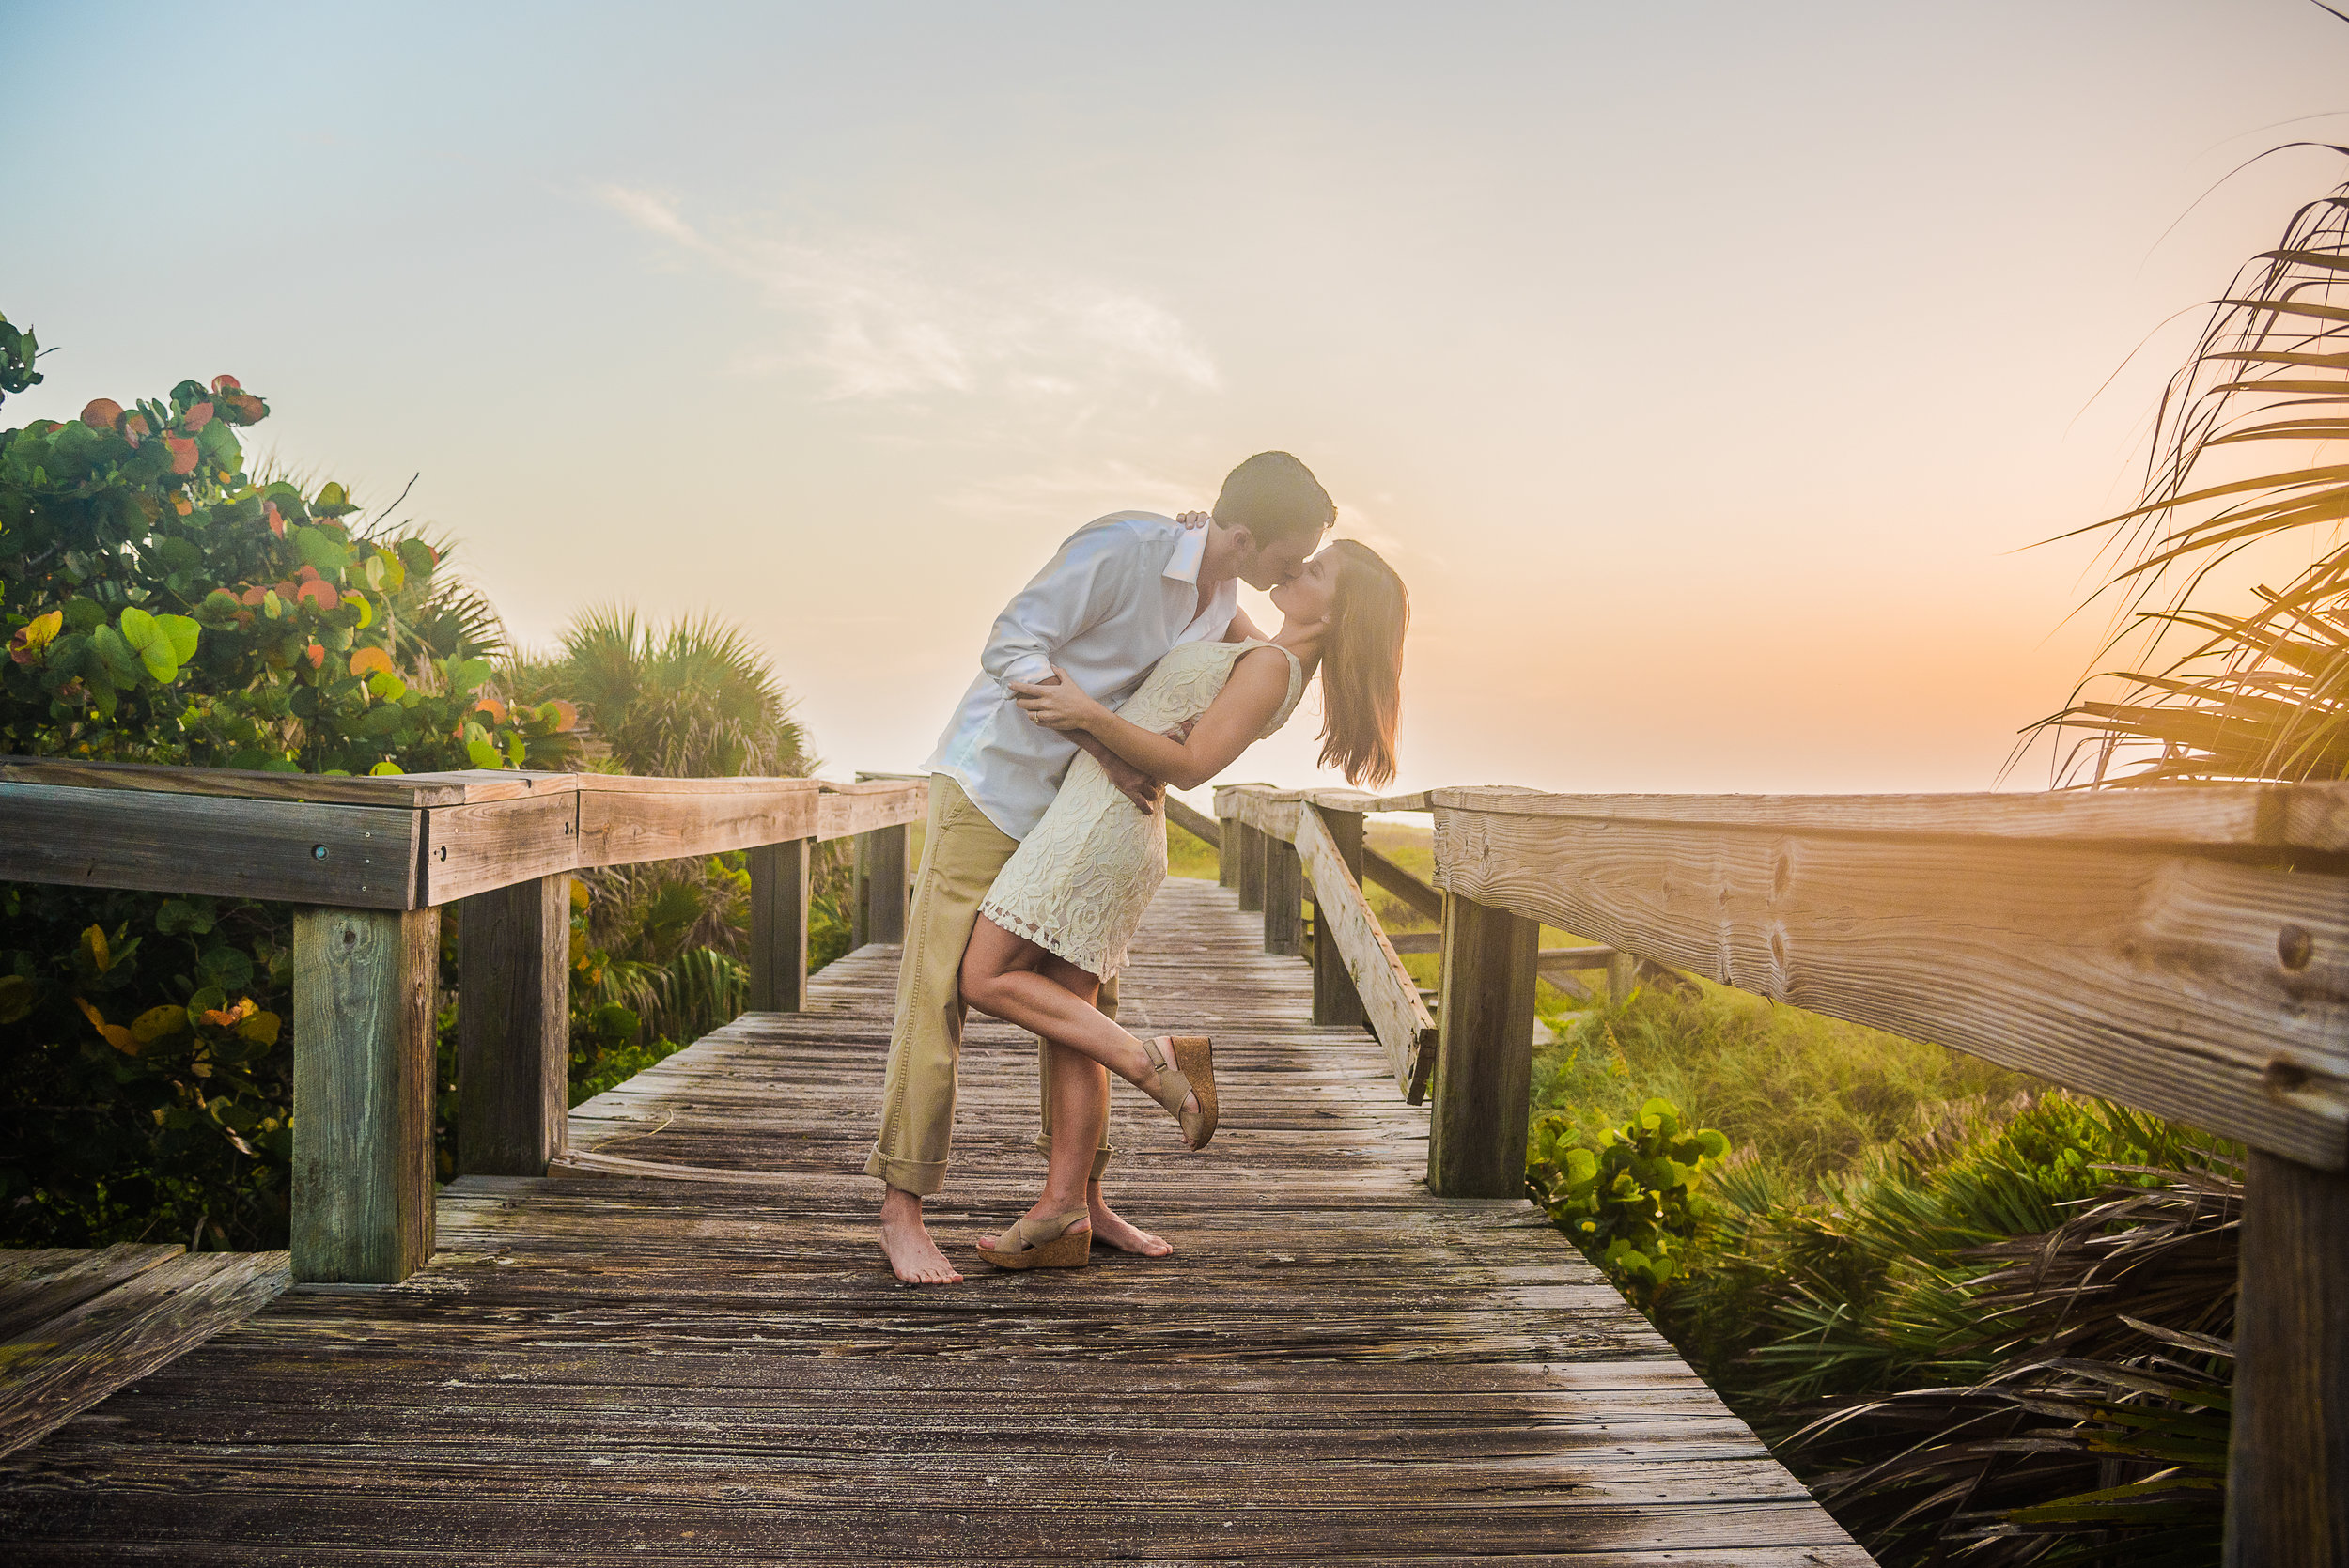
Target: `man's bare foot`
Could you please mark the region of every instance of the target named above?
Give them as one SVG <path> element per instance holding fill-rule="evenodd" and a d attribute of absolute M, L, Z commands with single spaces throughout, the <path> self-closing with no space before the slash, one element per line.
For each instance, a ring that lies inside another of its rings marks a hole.
<path fill-rule="evenodd" d="M 1169 1256 L 1174 1249 L 1164 1238 L 1135 1226 L 1112 1210 L 1097 1187 L 1089 1195 L 1089 1211 L 1095 1241 L 1131 1254 L 1151 1258 Z"/>
<path fill-rule="evenodd" d="M 952 1265 L 926 1230 L 919 1196 L 891 1188 L 883 1200 L 879 1228 L 880 1245 L 897 1280 L 911 1285 L 961 1283 L 964 1277 Z"/>
<path fill-rule="evenodd" d="M 1022 1218 L 1040 1221 L 1054 1219 L 1068 1212 L 1070 1204 L 1045 1198 L 1039 1200 Z M 1010 1234 L 1007 1231 L 1003 1235 L 991 1234 L 979 1238 L 978 1245 L 991 1250 L 1004 1250 Z M 1086 1224 L 1081 1223 L 1071 1228 L 1080 1231 L 1089 1228 Z"/>

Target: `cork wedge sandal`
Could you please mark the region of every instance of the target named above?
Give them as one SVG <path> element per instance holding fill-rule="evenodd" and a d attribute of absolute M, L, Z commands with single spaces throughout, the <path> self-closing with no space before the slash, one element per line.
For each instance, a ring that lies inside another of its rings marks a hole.
<path fill-rule="evenodd" d="M 1167 1036 L 1143 1041 L 1145 1056 L 1157 1078 L 1145 1090 L 1162 1107 L 1176 1116 L 1187 1142 L 1194 1152 L 1205 1147 L 1217 1128 L 1219 1110 L 1212 1059 L 1212 1040 L 1206 1036 Z M 1196 1110 L 1185 1110 L 1185 1099 L 1195 1094 L 1199 1105 Z"/>
<path fill-rule="evenodd" d="M 975 1249 L 987 1262 L 998 1268 L 1007 1270 L 1082 1267 L 1090 1262 L 1091 1230 L 1075 1231 L 1070 1228 L 1086 1219 L 1089 1212 L 1082 1207 L 1043 1219 L 1022 1219 L 1001 1238 L 1018 1244 L 1010 1250 L 996 1250 L 980 1243 Z"/>

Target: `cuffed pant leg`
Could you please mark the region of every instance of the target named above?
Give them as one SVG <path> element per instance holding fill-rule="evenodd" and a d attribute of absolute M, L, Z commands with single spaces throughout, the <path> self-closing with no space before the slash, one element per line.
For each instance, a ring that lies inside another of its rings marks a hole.
<path fill-rule="evenodd" d="M 957 1068 L 964 1013 L 958 987 L 958 971 L 978 916 L 978 906 L 1018 845 L 979 812 L 951 777 L 933 775 L 922 857 L 907 921 L 879 1137 L 865 1165 L 866 1173 L 920 1197 L 936 1192 L 944 1183 L 955 1110 Z"/>

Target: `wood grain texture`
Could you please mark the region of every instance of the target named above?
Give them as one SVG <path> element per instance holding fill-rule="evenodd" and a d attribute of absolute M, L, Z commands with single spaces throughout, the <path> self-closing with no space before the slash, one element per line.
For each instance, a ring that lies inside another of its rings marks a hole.
<path fill-rule="evenodd" d="M 8 756 L 0 758 L 0 782 L 211 797 L 405 808 L 462 803 L 469 796 L 461 776 L 433 775 L 351 778 L 225 768 L 166 767 Z"/>
<path fill-rule="evenodd" d="M 2225 1561 L 2232 1568 L 2339 1568 L 2349 1563 L 2349 1173 L 2313 1171 L 2273 1156 L 2254 1153 L 2248 1162 L 2244 1198 Z"/>
<path fill-rule="evenodd" d="M 1238 908 L 1243 911 L 1262 913 L 1266 836 L 1243 823 L 1235 820 L 1230 823 L 1229 831 L 1234 840 L 1237 875 L 1234 886 Z"/>
<path fill-rule="evenodd" d="M 1426 1115 L 1398 1103 L 1384 1053 L 1359 1030 L 1312 1027 L 1306 966 L 1261 954 L 1256 924 L 1209 883 L 1170 881 L 1136 939 L 1121 1010 L 1138 1029 L 1214 1032 L 1225 1120 L 1210 1148 L 1190 1155 L 1157 1107 L 1116 1088 L 1111 1186 L 1121 1206 L 1174 1241 L 1169 1262 L 1097 1252 L 1092 1266 L 1055 1278 L 983 1272 L 970 1243 L 1032 1201 L 1037 1179 L 1034 1043 L 1008 1026 L 974 1018 L 963 1045 L 961 1112 L 949 1187 L 929 1203 L 934 1232 L 973 1278 L 944 1291 L 894 1286 L 870 1239 L 876 1187 L 860 1170 L 880 1089 L 898 954 L 868 946 L 813 976 L 804 1014 L 749 1016 L 573 1112 L 571 1162 L 605 1165 L 545 1179 L 463 1177 L 443 1193 L 440 1254 L 403 1286 L 301 1290 L 0 1464 L 0 1541 L 10 1564 L 458 1562 L 664 1564 L 1274 1560 L 1306 1564 L 1563 1562 L 1585 1568 L 1864 1568 L 1865 1559 L 1649 1327 L 1523 1201 L 1439 1203 L 1422 1186 Z"/>
<path fill-rule="evenodd" d="M 666 781 L 670 783 L 737 787 L 679 790 L 602 787 L 583 791 L 579 799 L 579 868 L 706 855 L 815 835 L 822 800 L 817 780 L 745 779 L 712 781 Z M 655 781 L 632 779 L 624 782 L 639 786 Z"/>
<path fill-rule="evenodd" d="M 117 1390 L 142 1378 L 252 1313 L 285 1289 L 290 1281 L 287 1253 L 267 1252 L 181 1255 L 163 1260 L 0 1344 L 0 1455 L 33 1442 Z"/>
<path fill-rule="evenodd" d="M 1435 1070 L 1427 1173 L 1429 1189 L 1441 1196 L 1495 1198 L 1522 1195 L 1524 1186 L 1539 923 L 1455 893 L 1446 896 L 1439 1049 Z"/>
<path fill-rule="evenodd" d="M 295 1279 L 319 1281 L 397 1282 L 422 1265 L 432 1250 L 434 998 L 437 982 L 439 912 L 428 909 L 400 912 L 304 908 L 295 912 L 293 955 L 295 1013 L 291 1251 Z"/>
<path fill-rule="evenodd" d="M 1438 806 L 1438 880 L 1447 891 L 1539 919 L 1682 970 L 1839 1017 L 1951 1046 L 2328 1170 L 2349 1163 L 2349 877 L 2172 849 L 2015 835 L 1969 838 L 1804 833 L 1465 810 Z"/>
<path fill-rule="evenodd" d="M 908 828 L 901 824 L 874 830 L 857 836 L 854 863 L 852 939 L 858 947 L 873 942 L 899 943 L 904 937 L 909 893 Z"/>
<path fill-rule="evenodd" d="M 1294 957 L 1303 955 L 1303 877 L 1296 848 L 1291 842 L 1265 833 L 1264 935 L 1265 952 L 1271 955 Z M 1290 832 L 1296 831 L 1292 815 Z"/>
<path fill-rule="evenodd" d="M 0 782 L 0 879 L 295 902 L 329 902 L 363 908 L 403 908 L 414 902 L 421 813 L 408 810 Z"/>
<path fill-rule="evenodd" d="M 541 1175 L 563 1148 L 568 1105 L 570 878 L 567 873 L 476 894 L 459 905 L 459 955 L 457 1170 L 464 1174 Z"/>
<path fill-rule="evenodd" d="M 798 1013 L 804 1004 L 808 973 L 809 907 L 814 843 L 811 837 L 753 847 L 746 857 L 751 884 L 750 1011 Z"/>
<path fill-rule="evenodd" d="M 443 906 L 488 892 L 570 872 L 583 863 L 581 827 L 583 796 L 575 790 L 550 790 L 514 799 L 438 808 L 424 813 L 419 905 Z"/>
<path fill-rule="evenodd" d="M 0 1251 L 0 1344 L 16 1342 L 37 1327 L 161 1264 L 185 1253 L 182 1246 L 122 1244 L 96 1250 L 77 1249 Z"/>
<path fill-rule="evenodd" d="M 2313 784 L 2015 793 L 1829 796 L 1557 795 L 1514 786 L 1461 786 L 1430 791 L 1433 806 L 1612 824 L 1729 828 L 1812 836 L 1841 835 L 1984 839 L 2054 839 L 2071 842 L 2251 850 L 2294 849 L 2326 855 L 2349 854 L 2349 784 Z"/>
<path fill-rule="evenodd" d="M 824 784 L 818 800 L 815 837 L 829 841 L 924 820 L 927 810 L 927 781 L 882 781 L 848 784 Z M 776 834 L 778 838 L 797 835 Z"/>
<path fill-rule="evenodd" d="M 1343 851 L 1316 814 L 1308 814 L 1299 819 L 1297 849 L 1315 895 L 1316 913 L 1316 961 L 1325 949 L 1342 963 L 1398 1084 L 1407 1091 L 1421 1053 L 1436 1040 L 1436 1024 L 1345 863 Z"/>
<path fill-rule="evenodd" d="M 1347 958 L 1335 939 L 1322 941 L 1317 934 L 1326 924 L 1310 866 L 1305 867 L 1309 897 L 1315 900 L 1316 935 L 1310 955 L 1314 970 L 1313 1022 L 1324 1025 L 1361 1025 L 1367 1021 L 1362 999 L 1349 970 Z M 1363 819 L 1361 814 L 1309 806 L 1299 816 L 1297 845 L 1301 863 L 1309 827 L 1327 842 L 1344 874 L 1343 880 L 1328 877 L 1331 901 L 1361 906 L 1365 916 L 1369 912 L 1361 889 L 1363 845 Z"/>

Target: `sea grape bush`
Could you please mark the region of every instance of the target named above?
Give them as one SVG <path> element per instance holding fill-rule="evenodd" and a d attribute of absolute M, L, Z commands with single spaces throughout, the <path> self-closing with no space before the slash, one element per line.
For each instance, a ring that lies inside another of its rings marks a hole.
<path fill-rule="evenodd" d="M 1528 1196 L 1643 1310 L 1684 1265 L 1708 1215 L 1708 1203 L 1700 1190 L 1704 1172 L 1729 1155 L 1730 1141 L 1718 1130 L 1690 1127 L 1676 1106 L 1662 1098 L 1649 1098 L 1624 1127 L 1605 1129 L 1590 1148 L 1570 1115 L 1547 1113 L 1532 1126 L 1527 1170 Z"/>
<path fill-rule="evenodd" d="M 440 657 L 398 629 L 424 603 L 438 559 L 423 538 L 370 538 L 350 522 L 357 509 L 337 482 L 315 489 L 250 477 L 236 431 L 267 417 L 268 405 L 226 375 L 127 407 L 101 397 L 72 422 L 43 421 L 0 434 L 0 627 L 8 640 L 0 670 L 0 753 L 338 774 L 554 765 L 569 752 L 576 711 L 561 701 L 516 711 L 480 691 L 492 670 L 484 659 Z"/>

